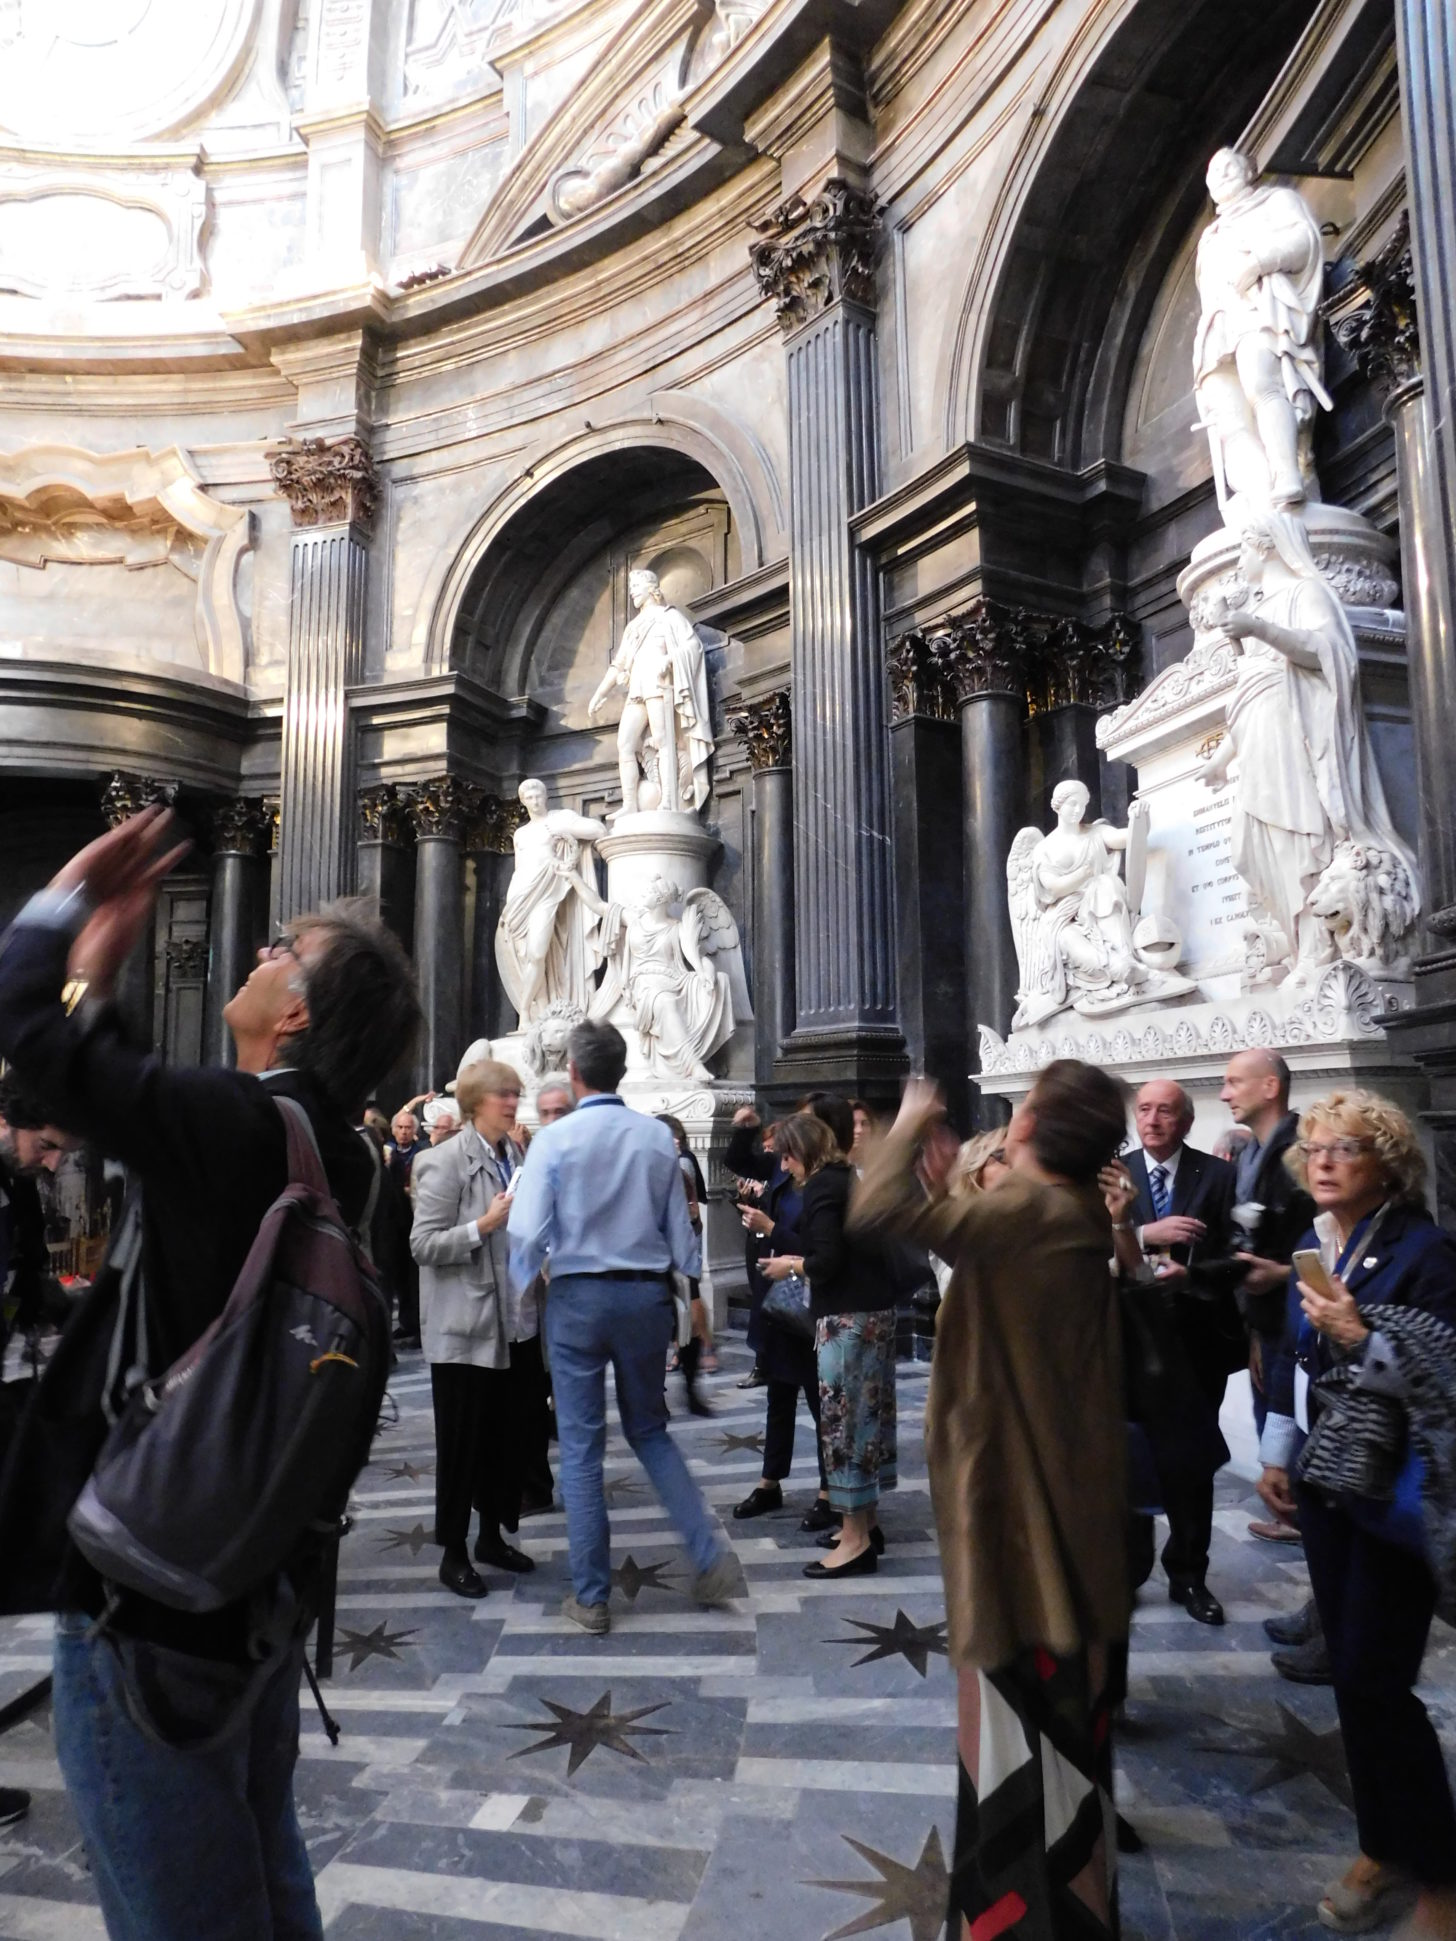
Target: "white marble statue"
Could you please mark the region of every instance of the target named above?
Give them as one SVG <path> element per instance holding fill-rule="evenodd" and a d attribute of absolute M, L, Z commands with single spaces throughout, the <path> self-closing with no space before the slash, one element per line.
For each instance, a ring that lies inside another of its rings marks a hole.
<path fill-rule="evenodd" d="M 697 888 L 681 898 L 681 918 L 671 912 L 682 894 L 676 884 L 656 875 L 643 887 L 633 905 L 624 911 L 612 905 L 606 973 L 591 1014 L 637 1030 L 650 1071 L 657 1077 L 708 1081 L 707 1061 L 730 1039 L 738 1021 L 751 1015 L 739 934 L 725 902 L 711 889 Z"/>
<path fill-rule="evenodd" d="M 1080 780 L 1062 781 L 1051 798 L 1058 825 L 1049 835 L 1032 826 L 1019 831 L 1007 860 L 1008 896 L 1021 979 L 1013 1029 L 1030 1028 L 1069 1006 L 1086 1016 L 1103 1016 L 1140 1004 L 1179 996 L 1193 988 L 1187 979 L 1158 965 L 1168 961 L 1166 939 L 1153 939 L 1156 949 L 1145 950 L 1135 934 L 1146 864 L 1147 803 L 1133 802 L 1128 827 L 1120 831 L 1106 821 L 1085 822 L 1091 794 Z M 1127 855 L 1128 881 L 1119 873 L 1122 853 Z"/>
<path fill-rule="evenodd" d="M 1297 505 L 1320 497 L 1311 451 L 1317 407 L 1332 407 L 1322 381 L 1319 305 L 1323 292 L 1323 247 L 1319 225 L 1302 196 L 1290 187 L 1257 185 L 1257 165 L 1245 154 L 1225 147 L 1212 156 L 1206 179 L 1217 213 L 1199 240 L 1195 274 L 1202 308 L 1194 345 L 1194 377 L 1202 421 L 1209 434 L 1219 506 L 1238 496 L 1263 507 Z"/>
<path fill-rule="evenodd" d="M 667 603 L 655 573 L 635 569 L 629 576 L 629 593 L 638 612 L 625 629 L 609 669 L 588 705 L 588 719 L 595 720 L 613 687 L 625 687 L 627 696 L 618 731 L 618 755 L 623 797 L 622 814 L 655 808 L 700 810 L 709 795 L 708 770 L 714 747 L 703 645 L 688 615 Z"/>
<path fill-rule="evenodd" d="M 529 817 L 514 833 L 515 866 L 496 931 L 496 960 L 502 984 L 517 1010 L 522 1031 L 542 1019 L 553 1006 L 567 1006 L 584 1016 L 595 992 L 594 973 L 602 958 L 597 932 L 608 907 L 597 891 L 592 844 L 607 834 L 604 823 L 564 809 L 548 810 L 545 784 L 530 777 L 522 782 L 517 794 Z"/>
<path fill-rule="evenodd" d="M 1316 565 L 1302 519 L 1290 513 L 1234 507 L 1241 534 L 1238 583 L 1210 601 L 1209 621 L 1240 648 L 1236 685 L 1227 705 L 1227 734 L 1206 758 L 1202 777 L 1212 788 L 1235 782 L 1231 859 L 1257 902 L 1254 918 L 1271 938 L 1270 969 L 1285 965 L 1292 984 L 1312 983 L 1314 974 L 1343 954 L 1382 976 L 1398 965 L 1421 902 L 1414 856 L 1392 827 L 1364 716 L 1356 641 L 1342 604 Z"/>

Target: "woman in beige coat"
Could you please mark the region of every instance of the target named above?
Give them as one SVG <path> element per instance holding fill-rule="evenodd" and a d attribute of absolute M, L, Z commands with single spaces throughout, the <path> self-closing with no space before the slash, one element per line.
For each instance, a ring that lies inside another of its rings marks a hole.
<path fill-rule="evenodd" d="M 943 1190 L 954 1148 L 926 1138 L 945 1112 L 935 1088 L 912 1081 L 893 1130 L 869 1159 L 849 1224 L 887 1228 L 930 1247 L 953 1267 L 938 1319 L 927 1412 L 926 1451 L 946 1589 L 949 1652 L 960 1682 L 960 1803 L 951 1894 L 952 1931 L 1008 1933 L 1049 1941 L 1118 1933 L 1111 1800 L 1111 1713 L 1122 1695 L 1130 1614 L 1125 1562 L 1126 1487 L 1120 1338 L 1109 1266 L 1113 1234 L 1097 1177 L 1126 1137 L 1125 1091 L 1113 1077 L 1065 1059 L 1046 1068 L 1005 1131 L 1010 1173 L 993 1192 L 949 1198 Z"/>

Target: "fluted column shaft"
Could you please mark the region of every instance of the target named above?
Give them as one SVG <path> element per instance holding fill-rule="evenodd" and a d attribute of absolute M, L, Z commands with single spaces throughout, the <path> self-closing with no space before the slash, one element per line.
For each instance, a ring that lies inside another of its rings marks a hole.
<path fill-rule="evenodd" d="M 292 543 L 289 656 L 283 718 L 279 914 L 283 921 L 352 889 L 354 877 L 354 760 L 347 691 L 361 680 L 367 555 L 363 534 L 350 522 L 295 531 Z"/>
<path fill-rule="evenodd" d="M 452 1077 L 466 1042 L 464 1035 L 465 929 L 464 842 L 468 790 L 456 778 L 445 776 L 405 792 L 416 837 L 414 956 L 424 1022 L 417 1046 L 416 1083 L 419 1090 L 437 1087 Z"/>

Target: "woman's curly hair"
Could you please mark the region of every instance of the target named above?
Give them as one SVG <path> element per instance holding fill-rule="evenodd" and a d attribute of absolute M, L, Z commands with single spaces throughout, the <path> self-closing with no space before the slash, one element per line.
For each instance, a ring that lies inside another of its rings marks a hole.
<path fill-rule="evenodd" d="M 1299 1121 L 1299 1140 L 1308 1140 L 1314 1127 L 1323 1127 L 1337 1136 L 1367 1139 L 1378 1159 L 1394 1199 L 1401 1203 L 1424 1205 L 1427 1162 L 1410 1119 L 1397 1105 L 1366 1088 L 1350 1088 L 1333 1092 L 1307 1106 Z M 1299 1184 L 1307 1187 L 1307 1164 L 1298 1144 L 1290 1146 L 1284 1162 Z"/>

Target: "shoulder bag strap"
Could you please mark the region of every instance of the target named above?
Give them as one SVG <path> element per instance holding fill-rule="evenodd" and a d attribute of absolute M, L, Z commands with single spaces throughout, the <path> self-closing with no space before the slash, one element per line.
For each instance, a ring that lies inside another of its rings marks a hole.
<path fill-rule="evenodd" d="M 327 1199 L 333 1198 L 313 1128 L 306 1112 L 298 1102 L 280 1094 L 271 1094 L 283 1117 L 286 1131 L 289 1184 L 303 1184 Z"/>

